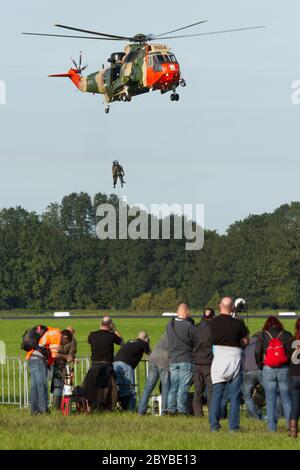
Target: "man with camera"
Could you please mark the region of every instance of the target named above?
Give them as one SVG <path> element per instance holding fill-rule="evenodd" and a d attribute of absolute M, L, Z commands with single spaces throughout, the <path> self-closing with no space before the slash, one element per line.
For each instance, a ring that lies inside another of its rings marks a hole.
<path fill-rule="evenodd" d="M 88 342 L 91 347 L 91 355 L 92 365 L 96 365 L 100 363 L 105 363 L 112 364 L 114 357 L 114 344 L 121 345 L 123 342 L 121 335 L 117 332 L 115 328 L 111 318 L 109 316 L 105 316 L 101 321 L 100 330 L 93 332 L 91 332 L 88 338 Z"/>
<path fill-rule="evenodd" d="M 149 355 L 150 353 L 150 340 L 148 334 L 142 330 L 138 335 L 137 339 L 132 340 L 123 345 L 116 355 L 114 364 L 113 364 L 117 379 L 117 384 L 119 387 L 119 398 L 122 398 L 122 408 L 134 411 L 136 402 L 134 370 L 142 359 L 144 354 Z"/>
<path fill-rule="evenodd" d="M 196 332 L 195 327 L 190 320 L 190 313 L 188 305 L 184 304 L 180 304 L 177 310 L 177 317 L 171 320 L 167 327 L 167 335 L 170 354 L 170 377 L 171 383 L 168 398 L 168 415 L 174 416 L 176 414 L 183 415 L 187 415 L 188 411 L 187 403 L 188 395 L 188 391 L 192 381 L 193 373 L 194 369 L 192 357 L 192 353 L 196 343 Z"/>

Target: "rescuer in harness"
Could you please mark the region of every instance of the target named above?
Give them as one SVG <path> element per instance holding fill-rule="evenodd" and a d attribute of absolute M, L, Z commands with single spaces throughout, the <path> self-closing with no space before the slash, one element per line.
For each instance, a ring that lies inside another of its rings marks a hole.
<path fill-rule="evenodd" d="M 125 183 L 124 178 L 123 178 L 125 174 L 124 170 L 121 164 L 119 164 L 118 160 L 114 160 L 116 161 L 113 161 L 112 171 L 113 181 L 113 188 L 115 188 L 119 177 L 121 185 L 122 188 Z"/>

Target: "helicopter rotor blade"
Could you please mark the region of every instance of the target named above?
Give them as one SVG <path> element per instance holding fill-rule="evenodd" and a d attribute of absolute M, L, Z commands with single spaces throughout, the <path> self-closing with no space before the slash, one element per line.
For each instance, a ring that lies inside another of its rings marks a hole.
<path fill-rule="evenodd" d="M 51 34 L 39 33 L 24 32 L 21 34 L 26 35 L 38 36 L 55 37 L 68 38 L 83 39 L 111 41 L 118 41 L 122 39 L 117 39 L 101 37 L 97 37 L 70 35 Z"/>
<path fill-rule="evenodd" d="M 72 57 L 71 59 L 77 71 L 79 68 L 76 62 Z"/>
<path fill-rule="evenodd" d="M 220 34 L 235 32 L 250 30 L 265 28 L 267 26 L 263 25 L 262 26 L 258 26 L 243 28 L 239 28 L 226 30 L 222 30 L 209 32 L 193 34 L 186 35 L 172 36 L 158 38 L 156 37 L 152 38 L 155 40 L 155 39 L 164 40 L 169 39 L 186 38 L 202 36 Z"/>
<path fill-rule="evenodd" d="M 81 69 L 82 61 L 82 51 L 80 51 L 79 60 L 79 69 Z"/>
<path fill-rule="evenodd" d="M 190 28 L 191 28 L 197 25 L 207 22 L 207 20 L 201 20 L 201 21 L 194 23 L 190 25 L 185 26 L 174 30 L 169 31 L 164 33 L 152 35 L 154 36 L 154 39 L 165 35 L 174 33 L 180 31 Z"/>
<path fill-rule="evenodd" d="M 61 28 L 85 33 L 92 34 L 99 36 L 103 36 L 109 38 L 116 39 L 129 40 L 129 42 L 132 38 L 127 36 L 115 35 L 108 34 L 104 33 L 87 30 L 82 29 L 68 26 L 57 24 L 53 26 L 55 26 Z"/>

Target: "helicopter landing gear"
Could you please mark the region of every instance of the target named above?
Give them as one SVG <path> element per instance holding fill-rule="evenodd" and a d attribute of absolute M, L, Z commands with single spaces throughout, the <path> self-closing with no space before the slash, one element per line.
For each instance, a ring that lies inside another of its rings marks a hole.
<path fill-rule="evenodd" d="M 172 93 L 170 97 L 171 101 L 179 101 L 180 97 L 179 98 L 179 94 L 175 93 Z"/>
<path fill-rule="evenodd" d="M 121 100 L 124 102 L 131 102 L 132 98 L 130 94 L 127 92 L 125 93 L 121 96 Z"/>
<path fill-rule="evenodd" d="M 187 85 L 186 81 L 182 78 L 181 77 L 179 84 L 181 85 L 179 86 L 186 87 Z"/>
<path fill-rule="evenodd" d="M 110 105 L 108 104 L 106 104 L 105 109 L 105 113 L 108 114 L 109 114 L 110 110 Z"/>

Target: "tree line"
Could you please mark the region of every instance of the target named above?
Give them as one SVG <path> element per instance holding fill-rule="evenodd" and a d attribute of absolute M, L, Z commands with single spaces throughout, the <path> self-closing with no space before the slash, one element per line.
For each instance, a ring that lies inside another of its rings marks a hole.
<path fill-rule="evenodd" d="M 194 308 L 202 308 L 224 294 L 245 297 L 252 308 L 297 308 L 300 304 L 300 202 L 283 205 L 273 212 L 260 215 L 252 215 L 231 225 L 223 236 L 212 230 L 205 231 L 205 244 L 201 251 L 185 251 L 185 239 L 179 240 L 99 240 L 96 235 L 97 207 L 101 204 L 108 203 L 118 207 L 119 201 L 115 195 L 96 194 L 92 199 L 87 193 L 74 193 L 64 197 L 60 203 L 53 203 L 40 215 L 20 207 L 0 210 L 0 309 L 12 309 L 19 308 L 39 310 L 66 309 L 123 309 L 150 310 L 172 308 L 178 301 L 185 300 Z"/>

